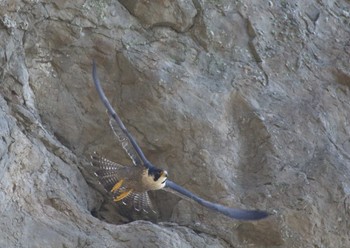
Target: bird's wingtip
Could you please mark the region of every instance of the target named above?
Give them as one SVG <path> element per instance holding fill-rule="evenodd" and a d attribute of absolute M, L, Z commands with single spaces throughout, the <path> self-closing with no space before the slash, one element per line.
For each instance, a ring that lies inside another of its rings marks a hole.
<path fill-rule="evenodd" d="M 272 215 L 272 214 L 266 211 L 259 210 L 255 210 L 253 215 L 253 219 L 251 220 L 259 220 L 264 219 Z"/>

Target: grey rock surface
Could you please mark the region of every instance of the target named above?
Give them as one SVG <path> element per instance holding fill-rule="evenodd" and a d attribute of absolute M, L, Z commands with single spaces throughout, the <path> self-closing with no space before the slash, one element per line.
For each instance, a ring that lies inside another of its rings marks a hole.
<path fill-rule="evenodd" d="M 15 0 L 0 2 L 0 210 L 0 247 L 350 247 L 350 173 L 349 169 L 350 151 L 350 92 L 350 5 L 349 1 L 199 1 L 40 1 Z M 91 59 L 96 60 L 101 81 L 108 97 L 151 162 L 167 170 L 172 180 L 205 198 L 232 207 L 265 209 L 275 214 L 260 222 L 238 222 L 217 214 L 163 191 L 151 193 L 159 214 L 156 219 L 138 215 L 114 204 L 99 186 L 89 171 L 89 154 L 96 150 L 110 159 L 123 164 L 131 163 L 108 128 L 108 118 L 92 84 L 91 75 Z"/>
<path fill-rule="evenodd" d="M 194 21 L 194 17 L 196 16 L 197 12 L 193 2 L 190 0 L 181 0 L 177 1 L 167 0 L 155 0 L 151 1 L 135 0 L 122 0 L 118 2 L 123 4 L 132 15 L 136 17 L 141 24 L 146 28 L 157 27 L 162 27 L 160 26 L 171 28 L 179 32 L 183 32 L 188 30 L 193 25 Z"/>

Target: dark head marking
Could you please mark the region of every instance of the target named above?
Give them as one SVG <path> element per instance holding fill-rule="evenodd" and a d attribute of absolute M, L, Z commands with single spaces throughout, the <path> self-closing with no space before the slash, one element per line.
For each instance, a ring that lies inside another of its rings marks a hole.
<path fill-rule="evenodd" d="M 156 167 L 151 167 L 150 169 L 149 167 L 148 174 L 148 175 L 153 176 L 153 180 L 156 181 L 163 175 L 164 171 L 162 169 L 154 168 Z"/>

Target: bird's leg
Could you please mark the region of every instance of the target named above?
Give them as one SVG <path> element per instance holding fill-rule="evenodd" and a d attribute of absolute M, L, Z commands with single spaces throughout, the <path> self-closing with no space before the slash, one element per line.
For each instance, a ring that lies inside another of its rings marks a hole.
<path fill-rule="evenodd" d="M 122 179 L 116 183 L 111 190 L 112 193 L 118 190 L 122 185 L 124 181 L 124 179 Z"/>
<path fill-rule="evenodd" d="M 119 201 L 127 197 L 133 190 L 134 189 L 129 189 L 131 190 L 127 190 L 123 192 L 118 196 L 115 198 L 114 199 L 115 202 Z"/>
<path fill-rule="evenodd" d="M 133 190 L 134 189 L 129 189 L 131 190 L 126 190 L 124 191 L 118 196 L 114 198 L 114 202 L 115 200 L 116 202 L 121 200 L 127 197 Z M 124 179 L 122 179 L 116 183 L 111 190 L 112 193 L 117 192 L 115 191 L 119 190 L 122 185 L 124 181 Z"/>

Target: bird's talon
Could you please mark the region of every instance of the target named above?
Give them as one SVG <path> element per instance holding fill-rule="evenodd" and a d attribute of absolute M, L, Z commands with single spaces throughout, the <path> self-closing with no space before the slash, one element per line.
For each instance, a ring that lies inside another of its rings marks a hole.
<path fill-rule="evenodd" d="M 120 195 L 115 198 L 114 199 L 115 202 L 119 201 L 127 197 L 133 190 L 131 189 L 126 191 L 125 191 L 120 194 Z"/>
<path fill-rule="evenodd" d="M 120 181 L 115 184 L 111 190 L 112 193 L 118 190 L 122 185 L 124 181 L 124 179 L 121 179 Z"/>

